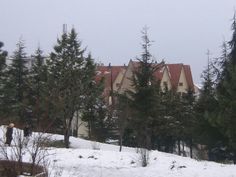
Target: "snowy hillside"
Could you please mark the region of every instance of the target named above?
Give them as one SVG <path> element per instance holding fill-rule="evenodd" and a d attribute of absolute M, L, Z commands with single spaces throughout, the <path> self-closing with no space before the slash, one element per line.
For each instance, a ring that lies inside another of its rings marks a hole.
<path fill-rule="evenodd" d="M 152 151 L 150 154 L 150 159 L 148 167 L 141 167 L 140 157 L 135 148 L 124 148 L 123 152 L 119 152 L 119 147 L 117 146 L 92 142 L 78 138 L 70 137 L 71 149 L 59 148 L 50 148 L 49 153 L 51 154 L 49 157 L 50 163 L 49 167 L 50 177 L 60 177 L 58 176 L 67 177 L 179 177 L 236 177 L 236 166 L 232 165 L 218 164 L 218 163 L 203 161 L 198 161 L 188 158 L 156 151 Z M 52 135 L 51 139 L 62 140 L 64 136 L 58 135 Z M 3 131 L 0 130 L 0 136 L 3 137 Z"/>

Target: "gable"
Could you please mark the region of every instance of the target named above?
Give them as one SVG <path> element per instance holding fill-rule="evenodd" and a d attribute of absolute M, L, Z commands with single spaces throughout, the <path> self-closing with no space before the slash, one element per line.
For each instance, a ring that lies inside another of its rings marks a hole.
<path fill-rule="evenodd" d="M 172 89 L 177 89 L 180 76 L 181 72 L 181 69 L 183 64 L 167 64 L 167 67 L 169 71 L 170 79 L 172 87 Z"/>
<path fill-rule="evenodd" d="M 179 92 L 184 93 L 182 92 L 187 92 L 188 88 L 189 88 L 188 83 L 186 77 L 185 70 L 184 72 L 184 67 L 182 67 L 180 73 L 179 79 L 177 87 L 177 92 Z"/>
<path fill-rule="evenodd" d="M 122 93 L 125 91 L 129 90 L 133 90 L 132 82 L 133 72 L 135 70 L 139 67 L 139 62 L 134 61 L 130 60 L 128 66 L 111 66 L 113 67 L 105 66 L 98 66 L 97 68 L 97 72 L 96 81 L 100 80 L 103 76 L 105 80 L 105 88 L 104 92 L 105 96 L 109 96 L 111 89 L 120 93 Z M 176 64 L 164 64 L 160 63 L 162 64 L 154 64 L 159 68 L 155 71 L 154 75 L 156 79 L 161 81 L 161 86 L 163 90 L 167 84 L 168 89 L 174 89 L 178 92 L 186 92 L 189 88 L 194 89 L 194 86 L 192 78 L 191 70 L 189 65 L 183 65 L 182 63 Z"/>
<path fill-rule="evenodd" d="M 166 87 L 166 85 L 169 91 L 172 87 L 170 78 L 170 74 L 167 67 L 166 66 L 162 68 L 159 72 L 163 73 L 162 74 L 161 85 L 162 90 L 164 90 Z"/>

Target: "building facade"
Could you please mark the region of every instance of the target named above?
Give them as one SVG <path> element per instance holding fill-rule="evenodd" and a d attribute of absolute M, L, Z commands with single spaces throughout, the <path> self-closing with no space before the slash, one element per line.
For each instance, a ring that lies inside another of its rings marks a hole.
<path fill-rule="evenodd" d="M 115 92 L 121 94 L 128 90 L 133 90 L 132 83 L 133 71 L 139 66 L 139 62 L 130 60 L 128 66 L 110 66 L 112 65 L 104 66 L 97 66 L 97 71 L 95 80 L 98 82 L 103 78 L 105 82 L 105 86 L 103 94 L 105 100 L 108 106 L 112 106 L 114 102 L 114 98 L 113 96 Z M 174 90 L 181 94 L 186 93 L 190 90 L 197 94 L 199 89 L 194 85 L 190 66 L 182 63 L 172 64 L 165 64 L 161 63 L 159 64 L 155 64 L 157 68 L 158 68 L 154 74 L 156 79 L 160 81 L 160 85 L 163 90 L 167 88 L 170 90 Z M 86 123 L 79 121 L 78 134 L 80 136 L 86 137 Z"/>

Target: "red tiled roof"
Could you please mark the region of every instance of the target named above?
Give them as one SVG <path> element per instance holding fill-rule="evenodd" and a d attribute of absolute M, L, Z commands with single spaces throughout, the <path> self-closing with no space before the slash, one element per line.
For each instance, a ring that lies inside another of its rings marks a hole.
<path fill-rule="evenodd" d="M 182 68 L 184 69 L 185 74 L 188 86 L 192 89 L 194 88 L 194 86 L 192 78 L 191 70 L 189 65 L 184 65 L 183 63 L 171 64 L 162 64 L 158 63 L 160 64 L 154 64 L 158 66 L 160 66 L 156 72 L 154 73 L 156 78 L 159 80 L 161 80 L 163 76 L 163 67 L 167 67 L 169 74 L 172 87 L 176 89 L 178 86 L 179 81 Z M 139 62 L 133 61 L 132 61 L 134 68 L 138 68 L 139 66 Z"/>
<path fill-rule="evenodd" d="M 176 89 L 178 85 L 179 80 L 181 72 L 181 71 L 183 64 L 168 64 L 166 65 L 170 74 L 170 79 L 172 86 L 172 88 Z"/>
<path fill-rule="evenodd" d="M 170 78 L 172 86 L 172 87 L 176 89 L 178 86 L 179 81 L 182 68 L 184 69 L 185 74 L 187 83 L 190 88 L 190 89 L 194 89 L 194 86 L 192 78 L 191 70 L 189 65 L 185 65 L 181 63 L 177 64 L 166 64 L 166 65 L 168 68 L 170 74 Z"/>
<path fill-rule="evenodd" d="M 163 63 L 155 63 L 154 62 L 153 67 L 156 67 L 157 70 L 154 72 L 154 76 L 155 76 L 157 80 L 161 80 L 163 76 L 163 72 L 161 72 L 164 65 Z M 134 68 L 138 68 L 139 66 L 139 62 L 135 61 L 132 61 Z"/>
<path fill-rule="evenodd" d="M 191 69 L 189 65 L 184 65 L 184 69 L 186 77 L 186 78 L 188 85 L 193 92 L 194 90 L 194 85 L 192 77 Z"/>
<path fill-rule="evenodd" d="M 111 83 L 115 83 L 114 82 L 116 79 L 118 75 L 121 71 L 122 69 L 126 69 L 128 67 L 126 66 L 97 66 L 97 74 L 95 80 L 97 82 L 98 82 L 103 78 L 104 78 L 105 86 L 104 94 L 107 95 L 108 95 L 111 89 Z"/>
<path fill-rule="evenodd" d="M 186 79 L 188 86 L 192 89 L 194 89 L 194 86 L 192 78 L 191 70 L 189 65 L 185 65 L 181 63 L 175 64 L 169 64 L 157 63 L 159 64 L 154 64 L 158 67 L 159 67 L 154 74 L 155 74 L 155 77 L 159 80 L 161 80 L 163 76 L 163 70 L 165 66 L 168 70 L 170 76 L 170 80 L 172 85 L 172 88 L 176 89 L 178 86 L 179 81 L 182 68 L 183 68 L 185 73 Z M 120 71 L 121 73 L 122 69 L 127 69 L 127 66 L 110 66 L 112 67 L 106 66 L 99 66 L 98 65 L 97 70 L 96 82 L 99 82 L 104 76 L 105 82 L 105 89 L 104 94 L 107 95 L 110 93 L 111 87 L 111 82 L 114 83 Z M 138 68 L 139 66 L 139 62 L 135 61 L 131 61 L 134 69 Z M 111 78 L 112 75 L 112 80 Z"/>

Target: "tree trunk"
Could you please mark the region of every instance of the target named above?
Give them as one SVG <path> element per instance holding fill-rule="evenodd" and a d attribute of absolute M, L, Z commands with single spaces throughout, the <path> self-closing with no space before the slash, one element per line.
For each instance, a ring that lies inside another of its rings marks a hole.
<path fill-rule="evenodd" d="M 178 148 L 178 155 L 181 155 L 181 149 L 180 144 L 180 140 L 178 138 L 177 142 Z"/>
<path fill-rule="evenodd" d="M 182 155 L 185 156 L 186 156 L 185 153 L 185 149 L 184 140 L 182 143 Z"/>
<path fill-rule="evenodd" d="M 120 134 L 120 138 L 119 143 L 120 147 L 119 151 L 121 152 L 122 150 L 123 140 L 122 136 L 123 138 L 122 134 Z"/>
<path fill-rule="evenodd" d="M 78 133 L 79 125 L 79 114 L 77 110 L 76 112 L 76 135 L 74 136 L 78 137 Z"/>
<path fill-rule="evenodd" d="M 190 158 L 193 158 L 193 151 L 192 142 L 192 138 L 190 138 Z"/>
<path fill-rule="evenodd" d="M 68 148 L 69 148 L 69 142 L 70 130 L 67 126 L 65 130 L 64 139 L 65 147 Z"/>
<path fill-rule="evenodd" d="M 91 119 L 89 117 L 88 126 L 88 136 L 89 140 L 92 140 L 92 132 Z"/>
<path fill-rule="evenodd" d="M 236 164 L 236 152 L 234 152 L 233 155 L 233 163 Z"/>
<path fill-rule="evenodd" d="M 65 128 L 64 139 L 65 147 L 68 148 L 69 148 L 69 140 L 70 134 L 71 122 L 73 117 L 69 119 L 66 119 L 65 122 Z"/>

